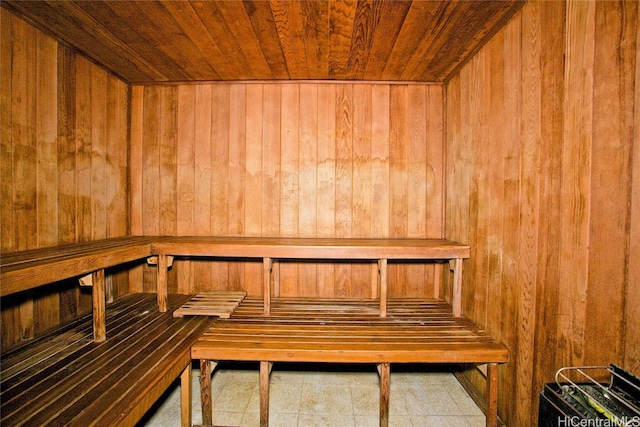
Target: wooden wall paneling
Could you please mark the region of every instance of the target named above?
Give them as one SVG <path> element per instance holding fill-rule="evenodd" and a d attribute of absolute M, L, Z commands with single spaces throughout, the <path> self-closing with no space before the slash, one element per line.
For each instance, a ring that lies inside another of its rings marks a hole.
<path fill-rule="evenodd" d="M 92 130 L 91 79 L 92 65 L 88 60 L 78 56 L 76 63 L 77 82 L 76 87 L 76 146 L 77 150 L 76 157 L 77 194 L 76 207 L 76 240 L 81 241 L 89 241 L 92 236 L 92 205 L 91 194 L 92 174 L 91 170 L 92 150 L 91 142 Z"/>
<path fill-rule="evenodd" d="M 45 35 L 3 9 L 2 14 L 2 184 L 2 251 L 15 251 L 76 242 L 109 236 L 121 236 L 127 233 L 128 204 L 119 200 L 110 206 L 112 196 L 126 197 L 128 167 L 126 149 L 128 128 L 127 123 L 128 107 L 127 86 L 95 65 L 77 56 L 76 52 Z M 79 290 L 74 279 L 48 286 L 36 292 L 28 292 L 2 299 L 2 320 L 14 326 L 2 329 L 2 343 L 9 346 L 89 311 L 91 307 L 91 294 Z M 115 286 L 114 292 L 126 292 L 128 288 L 126 275 L 109 276 L 109 284 Z M 119 173 L 111 166 L 112 153 L 121 160 Z M 110 213 L 123 227 L 110 227 Z M 120 105 L 112 109 L 111 102 L 119 98 Z"/>
<path fill-rule="evenodd" d="M 298 153 L 299 181 L 298 212 L 298 236 L 317 237 L 317 202 L 318 146 L 318 84 L 301 84 L 299 88 L 299 101 L 300 105 Z M 317 296 L 317 267 L 314 263 L 304 262 L 298 265 L 297 275 L 299 292 L 304 295 Z"/>
<path fill-rule="evenodd" d="M 335 238 L 352 237 L 353 213 L 352 209 L 353 187 L 353 104 L 353 84 L 343 84 L 336 87 L 336 115 L 335 128 L 336 132 L 335 153 Z M 352 285 L 352 264 L 337 263 L 335 269 L 335 281 L 334 288 L 335 296 L 342 297 L 354 296 L 356 292 Z"/>
<path fill-rule="evenodd" d="M 300 189 L 299 172 L 299 147 L 300 99 L 300 87 L 297 83 L 283 84 L 281 98 L 281 149 L 280 226 L 280 235 L 287 237 L 296 237 L 299 232 L 299 195 Z M 298 263 L 286 262 L 280 264 L 280 292 L 282 296 L 291 296 L 296 294 Z"/>
<path fill-rule="evenodd" d="M 371 175 L 372 113 L 372 96 L 371 85 L 355 84 L 353 88 L 352 119 L 353 124 L 352 131 L 352 216 L 351 237 L 366 237 L 370 236 L 372 226 L 371 197 Z M 361 297 L 371 297 L 372 281 L 372 265 L 365 263 L 352 264 L 352 292 Z"/>
<path fill-rule="evenodd" d="M 177 139 L 178 150 L 177 177 L 178 194 L 187 194 L 185 199 L 177 198 L 178 221 L 187 221 L 177 234 L 201 232 L 214 235 L 311 236 L 328 237 L 371 236 L 422 236 L 442 233 L 442 201 L 437 200 L 443 189 L 443 153 L 441 145 L 443 123 L 441 86 L 421 85 L 322 84 L 313 82 L 281 82 L 277 83 L 233 83 L 171 86 L 184 95 L 179 104 Z M 281 262 L 280 267 L 281 295 L 370 296 L 377 291 L 372 284 L 372 264 Z M 151 126 L 142 130 L 143 161 L 142 196 L 150 199 L 151 205 L 142 204 L 142 209 L 164 209 L 163 196 L 154 196 L 160 190 L 150 176 L 172 176 L 172 172 L 162 173 L 152 170 L 163 166 L 162 136 L 169 111 L 146 103 L 161 100 L 162 86 L 144 86 L 142 122 L 132 100 L 132 133 L 138 132 L 135 123 Z M 194 281 L 200 281 L 196 287 L 220 288 L 233 287 L 259 293 L 262 271 L 258 262 L 224 260 L 211 262 L 211 283 L 195 270 L 197 262 L 178 262 L 178 289 L 192 289 Z M 394 264 L 398 295 L 428 296 L 433 293 L 431 285 L 425 289 L 424 282 L 436 280 L 432 266 Z M 140 217 L 132 211 L 135 221 L 162 221 L 157 214 Z M 200 185 L 199 171 L 207 169 L 210 187 Z M 199 217 L 208 209 L 211 218 L 197 226 Z M 197 94 L 200 90 L 210 92 L 202 101 Z M 391 150 L 396 150 L 395 164 L 391 160 Z M 143 224 L 142 228 L 152 230 L 157 226 Z M 132 159 L 137 159 L 137 149 L 132 148 Z M 146 160 L 147 155 L 160 160 Z"/>
<path fill-rule="evenodd" d="M 501 299 L 502 252 L 504 233 L 504 179 L 505 153 L 507 141 L 513 141 L 513 138 L 507 138 L 505 132 L 507 119 L 505 115 L 505 59 L 502 52 L 505 41 L 504 32 L 500 32 L 488 43 L 496 46 L 488 48 L 487 66 L 490 92 L 488 96 L 491 114 L 495 116 L 495 124 L 488 128 L 488 145 L 490 156 L 496 159 L 496 165 L 488 169 L 487 177 L 488 181 L 489 204 L 491 213 L 488 222 L 486 251 L 487 255 L 487 280 L 485 325 L 490 330 L 499 330 L 503 307 L 493 302 Z"/>
<path fill-rule="evenodd" d="M 407 172 L 408 156 L 408 126 L 409 122 L 407 85 L 397 85 L 390 88 L 390 112 L 391 112 L 389 136 L 390 200 L 390 222 L 389 237 L 405 236 L 408 232 L 408 182 Z M 389 283 L 388 287 L 389 297 L 406 294 L 406 271 L 393 262 L 388 269 L 388 277 Z"/>
<path fill-rule="evenodd" d="M 517 281 L 518 285 L 517 304 L 518 315 L 517 344 L 516 350 L 518 369 L 516 376 L 515 398 L 518 403 L 515 424 L 528 423 L 534 410 L 533 405 L 533 359 L 535 351 L 535 326 L 537 270 L 538 231 L 540 210 L 539 201 L 539 168 L 540 162 L 541 116 L 542 112 L 541 95 L 542 80 L 540 70 L 541 38 L 544 23 L 540 22 L 540 13 L 536 4 L 522 12 L 522 112 L 520 184 L 520 211 L 518 256 L 519 262 Z"/>
<path fill-rule="evenodd" d="M 632 176 L 630 198 L 630 232 L 629 251 L 627 268 L 628 272 L 628 278 L 626 290 L 627 298 L 625 309 L 625 335 L 624 364 L 631 372 L 640 373 L 640 348 L 637 344 L 640 340 L 640 305 L 631 302 L 640 300 L 640 286 L 636 286 L 640 281 L 640 107 L 640 90 L 638 90 L 640 83 L 640 62 L 636 58 L 634 73 L 635 77 L 633 130 L 634 134 L 632 145 Z M 640 48 L 640 5 L 636 4 L 636 27 L 635 52 Z"/>
<path fill-rule="evenodd" d="M 633 132 L 634 67 L 637 56 L 634 46 L 636 5 L 597 3 L 595 13 L 595 35 L 594 58 L 598 60 L 593 73 L 593 117 L 592 166 L 594 172 L 590 184 L 592 207 L 589 220 L 589 262 L 588 279 L 590 283 L 604 284 L 608 286 L 588 286 L 587 293 L 585 348 L 584 364 L 622 363 L 623 351 L 625 290 L 628 236 L 629 203 L 619 203 L 629 199 L 631 174 L 630 161 Z"/>
<path fill-rule="evenodd" d="M 463 234 L 461 229 L 462 223 L 461 219 L 462 215 L 461 203 L 462 197 L 454 198 L 448 190 L 451 188 L 458 192 L 462 192 L 462 174 L 460 168 L 459 150 L 453 150 L 443 143 L 443 166 L 444 170 L 443 185 L 445 189 L 444 198 L 443 236 L 461 242 L 468 242 L 468 236 Z M 443 104 L 446 112 L 444 123 L 444 135 L 447 140 L 458 142 L 456 147 L 460 145 L 462 140 L 461 134 L 462 130 L 461 122 L 462 118 L 462 92 L 460 88 L 462 83 L 461 73 L 453 76 L 444 87 L 444 99 Z M 452 300 L 451 290 L 452 280 L 449 274 L 444 274 L 439 296 L 448 301 Z M 444 265 L 444 271 L 449 271 L 449 265 Z M 465 271 L 469 263 L 463 264 Z M 463 275 L 463 280 L 467 273 L 466 270 Z"/>
<path fill-rule="evenodd" d="M 230 210 L 228 204 L 229 159 L 230 105 L 230 85 L 213 85 L 212 90 L 212 163 L 211 186 L 212 196 L 211 223 L 213 235 L 229 235 L 229 218 Z M 228 282 L 229 266 L 227 262 L 215 261 L 212 265 L 212 290 L 228 290 Z"/>
<path fill-rule="evenodd" d="M 212 137 L 212 89 L 210 85 L 197 85 L 196 88 L 194 130 L 195 128 L 194 143 L 194 213 L 194 227 L 193 234 L 203 236 L 211 235 L 211 209 L 212 191 L 211 187 Z M 193 265 L 193 286 L 185 290 L 191 293 L 197 293 L 210 287 L 211 279 L 211 263 L 207 260 L 194 260 Z M 179 290 L 183 290 L 184 286 L 178 283 Z"/>
<path fill-rule="evenodd" d="M 262 214 L 261 236 L 279 236 L 280 216 L 280 201 L 281 197 L 280 188 L 281 176 L 280 172 L 281 154 L 280 138 L 281 132 L 282 87 L 278 85 L 262 85 L 263 96 L 261 108 L 262 118 L 261 167 L 263 176 L 261 190 L 261 201 L 260 206 Z M 273 275 L 279 268 L 279 264 L 272 264 Z"/>
<path fill-rule="evenodd" d="M 411 237 L 425 237 L 427 230 L 427 223 L 428 211 L 433 207 L 427 205 L 428 198 L 427 165 L 427 149 L 428 145 L 427 132 L 428 119 L 427 115 L 430 90 L 428 86 L 419 86 L 409 85 L 407 89 L 407 99 L 408 103 L 407 124 L 408 131 L 407 136 L 407 190 L 408 194 L 407 205 L 407 235 Z M 432 296 L 432 267 L 418 263 L 407 265 L 403 267 L 406 271 L 406 285 L 405 296 Z"/>
<path fill-rule="evenodd" d="M 263 224 L 262 214 L 263 162 L 263 126 L 264 118 L 263 113 L 264 103 L 263 94 L 265 85 L 247 85 L 246 123 L 245 168 L 244 213 L 244 236 L 261 236 Z M 262 260 L 254 260 L 245 263 L 244 280 L 244 288 L 248 294 L 261 296 L 263 279 L 263 267 Z"/>
<path fill-rule="evenodd" d="M 261 235 L 266 236 L 279 236 L 280 214 L 280 183 L 282 178 L 280 173 L 281 153 L 280 137 L 281 133 L 281 111 L 282 85 L 263 85 L 262 120 L 262 159 L 261 157 L 263 178 L 262 182 L 261 201 L 262 220 Z"/>
<path fill-rule="evenodd" d="M 60 244 L 76 242 L 76 223 L 75 219 L 76 209 L 76 195 L 77 177 L 75 173 L 76 165 L 76 135 L 75 130 L 76 126 L 75 107 L 76 81 L 76 55 L 71 49 L 63 45 L 58 45 L 58 68 L 57 91 L 58 95 L 57 118 L 57 126 L 58 138 L 57 143 L 58 151 L 57 155 L 58 173 L 58 236 Z"/>
<path fill-rule="evenodd" d="M 160 151 L 161 123 L 159 119 L 161 110 L 161 94 L 162 88 L 158 86 L 150 86 L 145 88 L 144 93 L 142 126 L 144 150 L 142 154 L 142 168 L 143 174 L 141 203 L 139 207 L 142 213 L 142 235 L 160 235 L 160 227 L 161 210 L 160 201 Z M 143 292 L 153 292 L 156 288 L 157 268 L 143 265 Z"/>
<path fill-rule="evenodd" d="M 91 180 L 90 184 L 91 190 L 91 240 L 106 238 L 106 229 L 107 219 L 105 198 L 106 194 L 106 181 L 105 177 L 106 167 L 106 117 L 107 83 L 107 75 L 105 71 L 97 68 L 92 68 L 90 75 L 90 114 L 91 118 L 89 135 L 91 150 L 90 166 L 91 172 Z"/>
<path fill-rule="evenodd" d="M 522 20 L 520 14 L 505 29 L 503 50 L 510 53 L 504 56 L 504 106 L 502 111 L 505 115 L 504 128 L 504 139 L 502 143 L 502 194 L 495 196 L 502 198 L 502 226 L 501 255 L 500 302 L 500 323 L 489 325 L 489 331 L 505 343 L 516 343 L 518 331 L 516 318 L 518 314 L 517 297 L 517 280 L 519 257 L 518 258 L 519 234 L 513 231 L 519 229 L 520 217 L 519 187 L 521 154 L 520 136 L 522 116 L 522 74 L 521 42 Z M 518 364 L 515 360 L 500 369 L 499 400 L 499 412 L 503 414 L 515 414 L 516 402 L 512 397 L 511 384 L 515 384 Z M 490 295 L 492 302 L 497 300 Z"/>
<path fill-rule="evenodd" d="M 21 186 L 14 186 L 12 198 L 15 229 L 14 228 L 15 241 L 14 250 L 34 249 L 37 244 L 37 225 L 37 185 L 36 128 L 37 106 L 35 92 L 36 88 L 33 84 L 36 80 L 36 32 L 29 26 L 21 20 L 14 20 L 12 29 L 15 40 L 12 53 L 13 72 L 11 76 L 12 84 L 12 104 L 13 108 L 12 119 L 13 162 L 14 183 L 21 183 Z"/>
<path fill-rule="evenodd" d="M 175 227 L 175 231 L 168 229 L 163 234 L 196 235 L 195 224 L 196 162 L 195 157 L 196 135 L 201 132 L 196 126 L 196 112 L 200 106 L 196 101 L 197 85 L 182 85 L 177 88 L 177 110 L 160 110 L 163 118 L 175 114 L 177 130 L 175 141 L 165 141 L 167 148 L 163 163 L 167 165 L 164 173 L 162 195 L 164 208 L 167 215 L 167 219 L 171 219 L 171 225 Z M 178 260 L 174 263 L 178 281 L 177 288 L 184 293 L 189 293 L 194 287 L 196 278 L 193 269 L 198 260 Z"/>
<path fill-rule="evenodd" d="M 531 408 L 532 416 L 536 416 L 535 411 L 538 406 L 538 394 L 533 392 L 542 388 L 544 383 L 552 381 L 556 370 L 557 348 L 546 343 L 558 341 L 558 292 L 561 285 L 559 278 L 562 262 L 559 256 L 560 250 L 560 240 L 556 237 L 561 235 L 560 218 L 563 129 L 563 99 L 565 7 L 561 2 L 541 8 L 537 25 L 540 36 L 540 79 L 542 83 L 540 96 L 541 110 L 540 118 L 541 122 L 539 190 L 538 261 L 536 315 L 535 348 L 549 347 L 546 352 L 535 351 L 533 356 L 532 403 Z"/>
<path fill-rule="evenodd" d="M 390 190 L 389 185 L 389 156 L 390 148 L 389 144 L 390 136 L 389 132 L 390 114 L 390 89 L 388 85 L 372 85 L 371 107 L 372 121 L 371 129 L 372 133 L 371 142 L 371 194 L 372 199 L 371 206 L 371 236 L 380 238 L 389 236 L 389 212 L 390 208 L 389 199 Z M 442 103 L 439 108 L 442 109 Z"/>
<path fill-rule="evenodd" d="M 66 244 L 75 242 L 77 237 L 76 216 L 77 197 L 76 152 L 76 75 L 76 53 L 65 45 L 58 44 L 57 49 L 57 105 L 57 167 L 58 175 L 57 179 L 58 195 L 58 244 Z M 60 321 L 64 322 L 75 318 L 79 310 L 77 302 L 79 290 L 75 284 L 60 289 Z"/>
<path fill-rule="evenodd" d="M 57 196 L 58 192 L 57 167 L 57 73 L 57 43 L 52 39 L 38 32 L 37 37 L 37 77 L 36 86 L 37 100 L 36 123 L 38 168 L 37 173 L 37 231 L 38 246 L 48 246 L 55 245 L 58 241 L 58 235 Z"/>
<path fill-rule="evenodd" d="M 0 118 L 0 213 L 2 220 L 0 224 L 0 251 L 11 250 L 15 245 L 14 235 L 13 200 L 12 135 L 12 102 L 13 98 L 12 85 L 13 29 L 13 16 L 4 9 L 0 9 L 0 24 L 3 36 L 0 40 L 0 73 L 2 77 L 0 81 Z"/>
<path fill-rule="evenodd" d="M 586 305 L 586 298 L 588 283 L 588 255 L 589 217 L 592 204 L 590 191 L 592 130 L 593 126 L 593 72 L 583 72 L 592 69 L 594 62 L 594 25 L 595 3 L 569 2 L 567 6 L 566 39 L 566 57 L 564 91 L 564 126 L 562 162 L 563 166 L 562 181 L 561 225 L 563 230 L 560 252 L 562 265 L 560 276 L 561 287 L 558 296 L 559 331 L 560 339 L 557 365 L 562 366 L 573 366 L 583 364 Z M 580 92 L 579 98 L 572 95 Z"/>
<path fill-rule="evenodd" d="M 427 149 L 427 117 L 428 87 L 409 85 L 407 89 L 407 162 L 406 170 L 407 178 L 407 235 L 416 237 L 425 235 L 426 231 L 427 207 L 427 161 L 426 157 Z M 406 266 L 406 295 L 424 295 L 425 264 L 410 264 Z"/>
<path fill-rule="evenodd" d="M 498 409 L 507 425 L 536 425 L 538 394 L 544 382 L 551 382 L 557 369 L 563 366 L 616 363 L 637 366 L 637 314 L 631 306 L 638 297 L 632 284 L 636 210 L 636 159 L 633 149 L 636 135 L 638 6 L 624 3 L 530 2 L 447 84 L 447 151 L 446 155 L 447 185 L 447 237 L 471 244 L 474 252 L 465 267 L 464 313 L 481 323 L 511 349 L 510 362 L 501 370 L 500 381 L 503 386 Z M 475 296 L 485 292 L 488 301 L 499 301 L 499 314 L 480 310 Z M 463 376 L 482 390 L 476 371 L 464 371 Z M 487 138 L 491 141 L 489 158 L 475 148 Z M 456 217 L 469 217 L 467 223 L 452 222 Z M 502 259 L 494 260 L 496 246 Z M 491 209 L 481 205 L 488 197 Z"/>
<path fill-rule="evenodd" d="M 133 235 L 144 235 L 143 207 L 143 183 L 146 170 L 143 167 L 144 149 L 146 146 L 144 143 L 144 113 L 145 107 L 146 87 L 142 86 L 132 86 L 130 90 L 129 103 L 130 113 L 129 124 L 130 128 L 129 137 L 130 144 L 129 155 L 129 209 L 130 233 Z M 129 288 L 130 292 L 142 292 L 144 283 L 144 273 L 145 267 L 143 263 L 130 269 L 128 274 L 129 280 Z"/>
<path fill-rule="evenodd" d="M 36 202 L 37 220 L 37 231 L 36 238 L 38 247 L 53 246 L 58 242 L 58 212 L 57 147 L 57 45 L 55 41 L 41 33 L 36 33 L 36 62 L 37 76 L 35 93 L 37 94 L 36 123 L 36 158 L 37 198 Z M 34 332 L 46 330 L 58 324 L 60 319 L 60 295 L 57 291 L 49 293 L 34 293 Z"/>
<path fill-rule="evenodd" d="M 37 105 L 35 97 L 36 88 L 32 83 L 36 81 L 37 66 L 36 68 L 36 44 L 37 34 L 25 22 L 15 19 L 12 23 L 12 34 L 15 39 L 12 47 L 11 102 L 13 110 L 11 116 L 11 148 L 12 182 L 11 207 L 14 227 L 13 232 L 14 250 L 31 249 L 37 247 L 37 186 L 36 117 Z M 14 311 L 12 316 L 15 323 L 14 334 L 10 339 L 17 341 L 25 337 L 34 336 L 34 311 L 33 291 L 27 291 L 25 299 L 20 299 L 17 305 L 8 309 Z"/>
<path fill-rule="evenodd" d="M 243 235 L 245 227 L 245 212 L 246 208 L 244 196 L 246 189 L 246 126 L 247 85 L 241 84 L 232 84 L 230 90 L 230 120 L 229 143 L 229 206 L 229 231 L 231 235 Z M 232 262 L 229 266 L 229 285 L 231 289 L 238 290 L 244 289 L 244 264 L 239 262 Z"/>
<path fill-rule="evenodd" d="M 476 55 L 469 63 L 461 73 L 462 79 L 461 92 L 467 95 L 462 99 L 461 118 L 462 133 L 461 138 L 461 157 L 459 166 L 462 174 L 461 181 L 461 194 L 466 199 L 461 201 L 462 217 L 462 223 L 467 224 L 466 235 L 462 241 L 466 241 L 471 247 L 471 258 L 474 262 L 466 264 L 463 279 L 463 291 L 462 314 L 475 320 L 475 295 L 478 289 L 477 285 L 478 279 L 476 273 L 479 247 L 477 238 L 478 208 L 478 192 L 476 175 L 477 161 L 473 155 L 477 137 L 472 131 L 478 127 L 480 105 L 479 90 L 479 67 L 480 61 Z"/>
<path fill-rule="evenodd" d="M 335 214 L 336 195 L 335 191 L 336 165 L 336 106 L 337 87 L 334 83 L 324 85 L 318 85 L 318 108 L 317 119 L 318 123 L 317 146 L 317 166 L 316 177 L 317 183 L 316 228 L 318 237 L 336 237 L 336 230 L 335 225 L 336 219 Z M 335 295 L 334 291 L 336 267 L 333 263 L 322 263 L 317 266 L 317 291 L 319 296 L 326 297 Z"/>
<path fill-rule="evenodd" d="M 445 124 L 444 115 L 444 93 L 442 85 L 429 85 L 426 118 L 426 205 L 426 224 L 424 237 L 432 237 L 439 238 L 444 236 L 444 188 L 445 184 L 444 177 L 444 146 L 442 139 Z M 437 264 L 426 269 L 427 275 L 424 282 L 426 285 L 433 283 L 433 289 L 425 289 L 426 295 L 440 298 L 444 272 L 443 265 Z"/>
<path fill-rule="evenodd" d="M 107 178 L 105 184 L 105 194 L 106 216 L 105 232 L 106 236 L 123 236 L 130 235 L 128 194 L 129 184 L 128 154 L 129 140 L 128 119 L 129 103 L 129 86 L 112 75 L 107 74 L 106 134 L 105 174 Z M 111 289 L 111 293 L 107 293 L 109 300 L 129 292 L 128 270 L 124 269 L 117 269 L 105 277 L 107 289 Z"/>

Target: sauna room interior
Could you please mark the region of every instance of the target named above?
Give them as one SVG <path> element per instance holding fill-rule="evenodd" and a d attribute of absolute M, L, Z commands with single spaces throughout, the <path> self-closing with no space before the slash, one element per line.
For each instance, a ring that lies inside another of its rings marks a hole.
<path fill-rule="evenodd" d="M 508 349 L 509 359 L 499 370 L 498 416 L 505 425 L 516 427 L 537 425 L 539 392 L 561 367 L 615 364 L 640 375 L 640 14 L 640 2 L 587 1 L 421 2 L 350 1 L 144 2 L 27 2 L 3 0 L 1 9 L 1 254 L 123 236 L 248 236 L 360 238 L 445 238 L 471 247 L 462 278 L 462 313 Z M 1 298 L 1 343 L 3 352 L 92 311 L 92 297 L 72 279 Z M 371 290 L 369 267 L 349 264 L 289 262 L 280 267 L 280 293 L 284 296 L 365 298 Z M 177 258 L 167 275 L 169 293 L 188 294 L 218 290 L 242 290 L 260 296 L 263 270 L 260 262 Z M 451 298 L 447 265 L 389 264 L 389 297 L 433 297 L 435 279 L 444 299 Z M 108 302 L 134 292 L 156 292 L 156 268 L 137 261 L 109 271 L 105 279 Z M 484 371 L 474 366 L 461 366 L 455 374 L 470 394 L 484 395 Z"/>

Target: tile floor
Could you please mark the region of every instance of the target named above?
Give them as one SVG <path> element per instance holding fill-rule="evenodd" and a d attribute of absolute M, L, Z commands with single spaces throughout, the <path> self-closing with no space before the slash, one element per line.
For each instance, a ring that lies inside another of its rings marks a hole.
<path fill-rule="evenodd" d="M 275 363 L 270 379 L 270 427 L 329 427 L 359 427 L 378 426 L 379 402 L 378 376 L 374 366 L 304 365 L 282 366 Z M 485 416 L 450 372 L 403 369 L 392 366 L 390 402 L 390 426 L 413 427 L 480 427 L 485 425 Z M 214 424 L 228 426 L 259 426 L 259 414 L 258 365 L 231 364 L 217 367 L 212 381 L 213 413 Z M 139 425 L 146 427 L 167 427 L 180 425 L 179 385 L 175 384 L 167 394 Z M 194 365 L 193 376 L 193 423 L 198 424 L 202 421 L 199 391 L 199 370 Z"/>

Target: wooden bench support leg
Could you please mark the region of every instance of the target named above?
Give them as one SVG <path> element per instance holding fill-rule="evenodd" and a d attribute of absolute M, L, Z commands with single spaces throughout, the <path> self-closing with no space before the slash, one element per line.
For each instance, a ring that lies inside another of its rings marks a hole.
<path fill-rule="evenodd" d="M 159 255 L 158 258 L 157 283 L 157 296 L 158 310 L 161 312 L 167 312 L 167 283 L 168 285 L 167 277 L 169 265 L 169 257 L 165 255 Z"/>
<path fill-rule="evenodd" d="M 453 283 L 453 289 L 452 302 L 453 314 L 456 318 L 461 316 L 462 285 L 463 258 L 455 258 L 455 265 Z"/>
<path fill-rule="evenodd" d="M 192 387 L 191 378 L 192 374 L 191 363 L 189 363 L 181 375 L 180 379 L 181 385 L 181 427 L 192 427 L 192 413 L 191 409 L 192 395 Z"/>
<path fill-rule="evenodd" d="M 268 427 L 269 417 L 269 378 L 272 367 L 272 362 L 262 361 L 260 363 L 260 376 L 259 380 L 260 394 L 260 427 Z"/>
<path fill-rule="evenodd" d="M 382 363 L 378 365 L 378 370 L 380 377 L 380 418 L 379 422 L 381 427 L 388 427 L 389 423 L 389 406 L 390 384 L 390 363 Z"/>
<path fill-rule="evenodd" d="M 263 290 L 264 312 L 265 316 L 270 314 L 271 288 L 271 279 L 272 259 L 265 257 L 263 260 Z"/>
<path fill-rule="evenodd" d="M 104 269 L 100 269 L 92 274 L 93 289 L 92 290 L 93 318 L 94 341 L 98 342 L 102 342 L 106 340 L 106 310 L 105 287 L 105 276 Z"/>
<path fill-rule="evenodd" d="M 213 367 L 215 367 L 215 363 L 205 359 L 201 359 L 200 362 L 200 381 L 201 397 L 202 419 L 202 427 L 213 427 L 212 410 L 211 380 Z"/>
<path fill-rule="evenodd" d="M 379 273 L 380 289 L 379 295 L 380 299 L 380 317 L 386 317 L 387 313 L 387 259 L 380 259 L 378 262 Z"/>
<path fill-rule="evenodd" d="M 486 417 L 486 427 L 497 427 L 498 422 L 497 419 L 498 387 L 498 363 L 489 363 L 487 366 L 487 394 L 486 398 L 487 402 Z"/>

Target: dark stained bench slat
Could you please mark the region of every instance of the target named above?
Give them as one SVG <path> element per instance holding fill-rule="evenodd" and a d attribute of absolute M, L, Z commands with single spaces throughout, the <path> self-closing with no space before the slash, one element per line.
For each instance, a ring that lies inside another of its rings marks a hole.
<path fill-rule="evenodd" d="M 2 356 L 1 370 L 3 374 L 0 384 L 0 389 L 5 390 L 6 382 L 16 373 L 22 375 L 29 374 L 23 370 L 36 369 L 40 370 L 62 358 L 65 354 L 76 351 L 83 351 L 83 347 L 91 346 L 86 337 L 92 333 L 91 320 L 92 316 L 88 314 L 68 324 L 50 331 L 43 337 L 29 341 Z M 143 298 L 139 298 L 132 302 L 121 298 L 109 305 L 109 310 L 107 314 L 107 324 L 112 325 L 113 329 L 108 332 L 109 337 L 116 337 L 120 330 L 127 328 L 130 323 L 141 320 L 132 316 L 130 312 L 140 312 L 137 307 L 142 306 L 144 311 L 155 299 L 155 295 L 147 294 Z"/>
<path fill-rule="evenodd" d="M 133 425 L 190 363 L 189 347 L 206 327 L 209 319 L 198 317 L 185 319 L 173 318 L 171 312 L 159 313 L 155 305 L 155 294 L 130 294 L 116 301 L 115 310 L 109 305 L 107 313 L 109 336 L 107 342 L 93 343 L 87 323 L 78 325 L 79 330 L 85 329 L 85 339 L 74 338 L 65 350 L 65 343 L 58 343 L 63 352 L 57 356 L 54 352 L 34 366 L 25 366 L 21 372 L 16 372 L 5 382 L 4 372 L 0 373 L 3 378 L 0 413 L 2 426 L 21 425 Z M 172 309 L 179 308 L 189 297 L 172 295 L 169 301 Z M 49 342 L 42 338 L 34 346 L 48 346 Z M 11 354 L 15 360 L 18 354 Z"/>
<path fill-rule="evenodd" d="M 113 321 L 114 330 L 108 345 L 97 345 L 85 337 L 70 343 L 59 351 L 46 358 L 42 358 L 36 363 L 19 372 L 2 383 L 2 390 L 3 412 L 5 416 L 11 411 L 13 407 L 21 403 L 14 400 L 15 392 L 32 397 L 39 395 L 44 396 L 37 403 L 39 410 L 48 401 L 54 397 L 49 392 L 53 389 L 64 390 L 67 383 L 73 384 L 74 380 L 67 372 L 70 372 L 82 379 L 95 373 L 97 363 L 107 363 L 114 357 L 119 357 L 128 348 L 134 347 L 169 324 L 166 317 L 155 316 L 151 317 L 140 316 L 141 312 L 148 307 L 149 302 L 146 296 L 147 304 L 137 310 L 133 307 L 124 318 Z M 32 399 L 32 404 L 36 404 Z"/>

